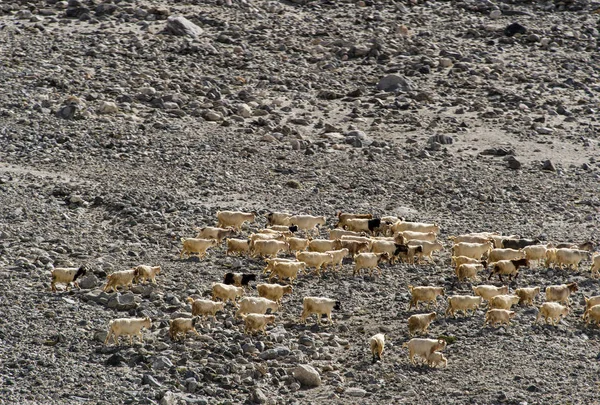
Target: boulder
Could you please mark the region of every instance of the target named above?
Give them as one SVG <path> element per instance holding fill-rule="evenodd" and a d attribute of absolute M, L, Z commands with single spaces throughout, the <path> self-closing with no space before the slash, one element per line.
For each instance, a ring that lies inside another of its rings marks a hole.
<path fill-rule="evenodd" d="M 307 387 L 311 388 L 313 387 L 317 387 L 321 385 L 321 379 L 319 373 L 312 366 L 308 365 L 300 365 L 294 369 L 293 374 L 294 378 L 300 383 L 302 387 Z"/>
<path fill-rule="evenodd" d="M 181 36 L 187 36 L 195 38 L 203 33 L 203 29 L 198 26 L 184 17 L 181 16 L 177 17 L 169 17 L 167 21 L 166 31 L 174 35 Z"/>

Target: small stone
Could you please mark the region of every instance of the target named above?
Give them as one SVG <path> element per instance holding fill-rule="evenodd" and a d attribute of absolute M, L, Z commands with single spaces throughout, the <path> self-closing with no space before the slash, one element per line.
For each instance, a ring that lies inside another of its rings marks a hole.
<path fill-rule="evenodd" d="M 208 121 L 214 122 L 217 121 L 221 121 L 223 120 L 223 116 L 220 114 L 213 111 L 208 111 L 204 116 L 204 118 Z"/>
<path fill-rule="evenodd" d="M 550 160 L 547 160 L 543 162 L 542 166 L 542 170 L 555 172 L 556 170 L 555 166 L 554 165 Z"/>
<path fill-rule="evenodd" d="M 178 401 L 177 400 L 177 396 L 171 391 L 167 391 L 161 399 L 160 398 L 159 404 L 162 405 L 177 405 Z"/>
<path fill-rule="evenodd" d="M 265 134 L 261 139 L 261 141 L 271 143 L 277 142 L 277 140 L 273 135 L 269 134 Z"/>
<path fill-rule="evenodd" d="M 102 101 L 98 109 L 98 113 L 101 114 L 114 114 L 118 113 L 118 109 L 117 105 L 113 102 Z"/>
<path fill-rule="evenodd" d="M 185 380 L 185 387 L 187 392 L 194 393 L 198 388 L 198 382 L 195 378 L 191 377 Z"/>
<path fill-rule="evenodd" d="M 449 58 L 440 58 L 439 63 L 441 67 L 447 68 L 452 66 L 453 64 L 452 60 Z"/>
<path fill-rule="evenodd" d="M 78 205 L 83 205 L 85 202 L 81 196 L 77 195 L 71 195 L 69 199 L 69 203 L 71 204 Z"/>
<path fill-rule="evenodd" d="M 93 338 L 96 341 L 102 343 L 104 343 L 108 334 L 108 332 L 106 331 L 98 331 L 94 333 Z"/>
<path fill-rule="evenodd" d="M 518 23 L 514 23 L 509 25 L 505 28 L 504 33 L 506 36 L 511 37 L 518 34 L 523 34 L 527 33 L 527 29 L 522 25 Z"/>
<path fill-rule="evenodd" d="M 509 157 L 508 155 L 508 159 L 506 159 L 508 163 L 508 167 L 511 169 L 516 170 L 520 169 L 522 166 L 521 162 L 518 161 L 514 156 L 510 155 Z"/>
<path fill-rule="evenodd" d="M 356 388 L 348 388 L 345 392 L 345 394 L 354 397 L 364 397 L 367 393 L 364 389 Z"/>
<path fill-rule="evenodd" d="M 490 12 L 490 18 L 495 20 L 496 19 L 500 18 L 502 15 L 502 14 L 501 10 L 495 9 Z"/>
<path fill-rule="evenodd" d="M 278 351 L 275 349 L 270 349 L 260 353 L 259 357 L 264 360 L 271 360 L 276 359 L 279 355 L 278 356 Z"/>
<path fill-rule="evenodd" d="M 21 11 L 17 12 L 16 17 L 19 19 L 29 19 L 33 16 L 32 15 L 31 11 L 27 10 L 19 10 Z"/>
<path fill-rule="evenodd" d="M 162 386 L 152 375 L 148 374 L 144 374 L 142 378 L 142 385 L 149 385 L 158 388 Z"/>
<path fill-rule="evenodd" d="M 345 138 L 345 143 L 353 146 L 359 148 L 363 146 L 363 142 L 358 138 L 349 136 Z"/>
<path fill-rule="evenodd" d="M 293 374 L 294 378 L 304 387 L 317 387 L 321 385 L 321 379 L 319 373 L 312 366 L 308 365 L 300 365 L 294 369 Z"/>
<path fill-rule="evenodd" d="M 158 370 L 169 368 L 173 366 L 173 364 L 168 358 L 163 356 L 160 356 L 156 358 L 152 364 L 152 368 Z"/>
<path fill-rule="evenodd" d="M 301 187 L 301 183 L 295 180 L 290 180 L 285 183 L 285 185 L 288 187 L 294 189 L 300 189 Z"/>
<path fill-rule="evenodd" d="M 156 93 L 156 89 L 152 87 L 143 87 L 139 89 L 141 95 L 148 96 L 154 96 Z"/>
<path fill-rule="evenodd" d="M 107 359 L 105 363 L 106 365 L 111 366 L 121 366 L 125 361 L 125 360 L 121 355 L 117 353 L 118 354 L 114 354 Z"/>
<path fill-rule="evenodd" d="M 289 142 L 292 148 L 292 150 L 300 150 L 301 148 L 301 144 L 298 140 L 294 139 L 293 139 L 289 141 Z"/>
<path fill-rule="evenodd" d="M 537 127 L 536 130 L 539 134 L 546 135 L 552 134 L 555 131 L 551 128 L 547 127 Z"/>
<path fill-rule="evenodd" d="M 57 115 L 58 117 L 69 120 L 73 119 L 77 111 L 77 106 L 75 105 L 67 105 L 58 110 Z"/>
<path fill-rule="evenodd" d="M 247 118 L 253 117 L 252 116 L 252 109 L 246 104 L 242 104 L 238 107 L 237 112 L 237 114 L 242 117 Z"/>

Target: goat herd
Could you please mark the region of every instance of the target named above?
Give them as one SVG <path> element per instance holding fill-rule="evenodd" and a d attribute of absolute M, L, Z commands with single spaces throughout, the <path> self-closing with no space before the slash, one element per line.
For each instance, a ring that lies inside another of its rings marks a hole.
<path fill-rule="evenodd" d="M 180 257 L 194 255 L 204 258 L 210 248 L 217 247 L 225 240 L 228 254 L 244 254 L 265 259 L 269 282 L 256 285 L 257 297 L 243 297 L 245 288 L 258 277 L 254 273 L 226 273 L 223 282 L 212 284 L 212 300 L 187 298 L 192 310 L 192 318 L 177 318 L 170 321 L 169 335 L 174 340 L 190 331 L 198 334 L 195 327 L 200 317 L 215 316 L 229 300 L 237 309 L 234 316 L 243 318 L 246 333 L 261 331 L 266 334 L 266 325 L 275 323 L 275 312 L 280 309 L 283 295 L 293 293 L 292 285 L 301 270 L 305 275 L 311 267 L 318 276 L 328 270 L 341 272 L 344 258 L 351 257 L 354 262 L 354 276 L 364 269 L 381 274 L 380 263 L 400 261 L 413 264 L 427 259 L 432 260 L 432 254 L 445 248 L 437 240 L 439 225 L 407 221 L 393 216 L 374 218 L 369 214 L 337 213 L 337 228 L 329 230 L 329 239 L 312 239 L 312 234 L 318 236 L 327 219 L 323 216 L 297 215 L 274 212 L 266 215 L 268 227 L 241 239 L 232 238 L 246 222 L 255 222 L 256 213 L 221 211 L 217 213 L 218 226 L 199 228 L 196 238 L 183 238 Z M 490 270 L 488 280 L 496 274 L 503 283 L 502 275 L 516 280 L 522 267 L 530 267 L 543 262 L 547 267 L 568 266 L 577 269 L 582 260 L 591 260 L 591 275 L 596 278 L 600 271 L 600 253 L 593 253 L 594 245 L 590 242 L 579 244 L 543 244 L 538 240 L 523 239 L 516 235 L 504 236 L 490 231 L 447 237 L 453 242 L 451 260 L 459 283 L 465 280 L 479 281 L 478 274 L 486 268 Z M 509 324 L 515 312 L 510 309 L 515 304 L 532 305 L 541 287 L 518 288 L 510 295 L 508 286 L 473 285 L 473 295 L 450 295 L 445 314 L 454 316 L 458 310 L 468 317 L 470 309 L 473 313 L 486 301 L 488 306 L 483 325 Z M 545 290 L 546 301 L 540 305 L 536 323 L 542 318 L 553 325 L 569 313 L 569 295 L 578 290 L 577 283 L 548 286 Z M 447 365 L 447 360 L 441 352 L 446 348 L 446 341 L 441 339 L 413 338 L 403 345 L 408 348 L 410 361 L 414 364 L 416 354 L 430 366 Z M 141 265 L 128 270 L 114 272 L 108 276 L 104 291 L 115 290 L 120 286 L 128 288 L 135 282 L 155 281 L 161 267 Z M 151 328 L 151 318 L 117 318 L 109 322 L 105 345 L 112 338 L 117 345 L 119 335 L 128 336 L 132 344 L 134 334 L 142 341 L 142 328 Z M 340 301 L 326 297 L 312 296 L 303 298 L 303 307 L 300 319 L 303 323 L 312 314 L 316 314 L 318 325 L 325 315 L 332 324 L 332 310 L 340 310 Z M 444 288 L 432 286 L 407 286 L 412 298 L 408 310 L 422 302 L 435 305 L 437 297 L 444 294 Z M 78 268 L 55 268 L 52 272 L 51 288 L 55 292 L 57 283 L 78 285 L 76 280 L 86 273 L 86 265 Z M 408 330 L 411 337 L 416 333 L 427 334 L 427 328 L 437 316 L 436 312 L 412 315 L 408 319 Z M 583 319 L 600 325 L 600 296 L 587 298 Z M 374 361 L 380 360 L 385 346 L 385 335 L 380 333 L 370 338 L 369 345 Z M 290 280 L 288 285 L 270 283 L 274 278 Z M 277 257 L 280 252 L 294 254 L 294 258 Z M 294 236 L 303 232 L 304 238 Z"/>

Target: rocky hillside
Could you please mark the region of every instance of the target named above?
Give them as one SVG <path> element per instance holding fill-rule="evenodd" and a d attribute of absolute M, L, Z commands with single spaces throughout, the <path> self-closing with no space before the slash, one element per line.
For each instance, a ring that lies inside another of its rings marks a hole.
<path fill-rule="evenodd" d="M 600 294 L 598 280 L 591 278 L 588 259 L 575 271 L 531 266 L 509 285 L 510 289 L 578 282 L 569 315 L 556 326 L 534 323 L 538 308 L 518 306 L 511 327 L 483 327 L 484 307 L 470 317 L 445 317 L 446 297 L 438 299 L 428 337 L 447 339 L 447 369 L 411 365 L 402 344 L 409 340 L 406 318 L 426 309 L 409 310 L 408 285 L 443 285 L 447 296 L 472 293 L 472 286 L 487 282 L 487 269 L 478 283 L 458 283 L 450 262 L 450 235 L 478 231 L 495 231 L 554 242 L 594 242 L 598 251 L 600 208 L 600 69 L 600 3 L 587 1 L 263 1 L 255 0 L 193 1 L 3 0 L 0 5 L 0 323 L 0 403 L 13 404 L 130 404 L 349 403 L 506 404 L 593 403 L 598 400 L 600 330 L 581 321 L 586 297 Z M 192 315 L 186 297 L 209 297 L 211 285 L 229 271 L 254 272 L 262 283 L 263 259 L 226 256 L 224 245 L 210 250 L 207 259 L 180 259 L 181 237 L 194 237 L 194 228 L 216 224 L 216 211 L 225 209 L 257 211 L 258 221 L 245 227 L 239 238 L 264 227 L 267 211 L 284 211 L 328 216 L 321 237 L 336 225 L 336 211 L 361 212 L 439 223 L 444 251 L 435 255 L 433 263 L 382 265 L 382 277 L 354 276 L 350 259 L 341 272 L 299 277 L 267 335 L 246 335 L 231 305 L 180 343 L 168 338 L 168 320 Z M 157 285 L 137 284 L 129 291 L 102 293 L 108 274 L 142 264 L 162 266 Z M 150 316 L 154 323 L 141 342 L 103 345 L 110 319 Z M 322 295 L 342 301 L 332 324 L 298 323 L 303 296 Z M 50 292 L 50 269 L 84 265 L 91 269 L 81 281 L 81 290 Z M 372 363 L 367 339 L 380 331 L 388 336 L 382 362 Z"/>

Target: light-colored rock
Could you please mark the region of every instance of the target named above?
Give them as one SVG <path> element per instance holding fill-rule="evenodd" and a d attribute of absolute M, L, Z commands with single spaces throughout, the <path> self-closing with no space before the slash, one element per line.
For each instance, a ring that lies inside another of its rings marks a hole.
<path fill-rule="evenodd" d="M 500 10 L 496 9 L 491 11 L 489 17 L 490 15 L 490 18 L 495 20 L 496 19 L 500 18 L 502 16 L 502 12 Z"/>
<path fill-rule="evenodd" d="M 312 366 L 308 365 L 300 365 L 294 369 L 293 374 L 294 378 L 304 387 L 317 387 L 321 385 L 321 378 L 317 370 L 315 370 Z"/>
<path fill-rule="evenodd" d="M 252 116 L 252 111 L 251 107 L 246 104 L 242 104 L 238 107 L 237 112 L 237 114 L 242 117 L 247 118 L 253 117 Z"/>
<path fill-rule="evenodd" d="M 223 116 L 222 115 L 218 113 L 213 111 L 208 111 L 204 116 L 204 118 L 208 121 L 214 122 L 223 120 Z"/>
<path fill-rule="evenodd" d="M 98 113 L 101 114 L 114 114 L 119 112 L 117 105 L 113 102 L 102 101 L 98 109 Z"/>
<path fill-rule="evenodd" d="M 166 31 L 174 35 L 183 36 L 187 36 L 195 38 L 203 33 L 203 29 L 198 26 L 184 17 L 181 16 L 177 17 L 172 16 L 168 18 L 166 27 Z"/>

